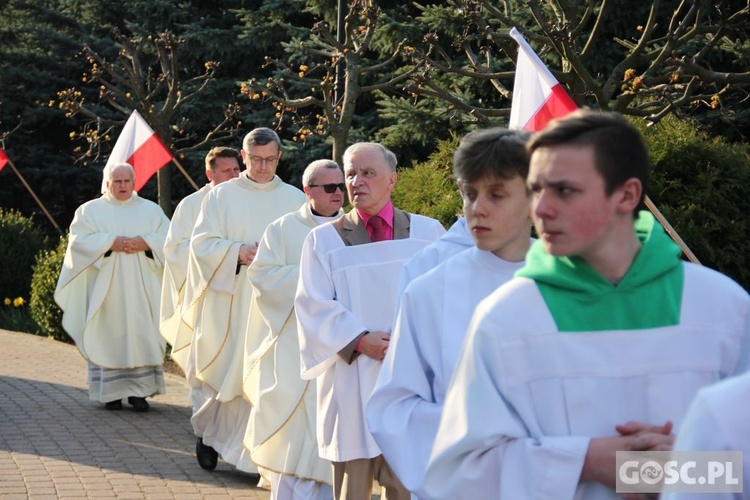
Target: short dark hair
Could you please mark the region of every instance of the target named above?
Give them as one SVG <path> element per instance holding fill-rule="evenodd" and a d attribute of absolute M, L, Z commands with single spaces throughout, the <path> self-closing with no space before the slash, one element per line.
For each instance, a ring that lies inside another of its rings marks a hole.
<path fill-rule="evenodd" d="M 262 146 L 270 143 L 275 142 L 281 151 L 281 141 L 277 133 L 270 129 L 265 127 L 260 127 L 255 129 L 254 129 L 245 136 L 243 140 L 243 148 L 247 153 L 251 146 L 258 145 Z"/>
<path fill-rule="evenodd" d="M 206 170 L 213 170 L 215 161 L 218 158 L 222 158 L 224 157 L 237 159 L 238 165 L 242 165 L 242 159 L 239 151 L 230 147 L 219 146 L 211 149 L 207 154 L 205 158 L 205 164 Z"/>
<path fill-rule="evenodd" d="M 453 156 L 453 171 L 456 179 L 471 183 L 488 176 L 504 179 L 509 179 L 517 175 L 526 180 L 528 173 L 530 156 L 525 146 L 529 137 L 528 133 L 502 128 L 490 128 L 469 133 L 463 137 Z"/>
<path fill-rule="evenodd" d="M 651 166 L 649 154 L 640 132 L 619 113 L 611 112 L 603 112 L 581 109 L 561 118 L 551 121 L 545 129 L 533 135 L 527 145 L 530 154 L 540 148 L 563 145 L 568 146 L 592 146 L 594 153 L 595 168 L 602 175 L 605 185 L 605 193 L 609 196 L 629 179 L 636 178 L 642 183 L 641 199 L 634 212 L 635 217 L 644 206 L 644 200 L 648 188 Z"/>

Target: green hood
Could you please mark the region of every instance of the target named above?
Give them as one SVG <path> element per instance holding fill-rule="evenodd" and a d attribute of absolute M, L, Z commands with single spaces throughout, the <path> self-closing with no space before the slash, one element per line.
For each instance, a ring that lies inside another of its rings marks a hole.
<path fill-rule="evenodd" d="M 531 278 L 535 281 L 560 331 L 565 332 L 642 329 L 676 325 L 679 321 L 684 276 L 680 258 L 681 250 L 667 235 L 649 212 L 641 211 L 634 227 L 642 246 L 632 265 L 618 285 L 613 285 L 581 259 L 576 257 L 554 257 L 547 253 L 541 241 L 537 241 L 528 252 L 525 266 L 517 272 L 515 276 Z"/>

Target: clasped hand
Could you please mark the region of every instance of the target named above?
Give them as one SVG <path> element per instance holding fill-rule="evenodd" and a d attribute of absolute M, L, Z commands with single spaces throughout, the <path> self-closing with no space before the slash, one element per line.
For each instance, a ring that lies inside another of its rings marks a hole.
<path fill-rule="evenodd" d="M 362 354 L 379 361 L 383 360 L 386 354 L 389 345 L 390 335 L 389 333 L 378 331 L 367 333 L 362 337 L 359 346 L 359 352 Z"/>
<path fill-rule="evenodd" d="M 117 252 L 122 252 L 130 254 L 149 250 L 150 248 L 140 236 L 130 238 L 122 236 L 118 236 L 115 240 L 111 248 L 112 251 Z"/>
<path fill-rule="evenodd" d="M 255 245 L 242 244 L 239 250 L 238 259 L 239 263 L 247 266 L 251 265 L 254 259 L 257 252 L 258 247 L 258 243 L 256 241 Z"/>

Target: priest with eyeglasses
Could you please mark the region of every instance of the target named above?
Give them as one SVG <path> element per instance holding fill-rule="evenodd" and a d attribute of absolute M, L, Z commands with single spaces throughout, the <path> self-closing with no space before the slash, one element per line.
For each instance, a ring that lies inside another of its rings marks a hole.
<path fill-rule="evenodd" d="M 191 362 L 195 368 L 195 377 L 202 385 L 192 393 L 193 414 L 191 422 L 197 438 L 196 453 L 199 465 L 209 471 L 217 467 L 218 455 L 243 472 L 256 473 L 257 469 L 243 445 L 244 434 L 251 411 L 251 404 L 243 398 L 242 387 L 245 356 L 257 348 L 262 338 L 250 338 L 245 335 L 253 291 L 247 276 L 247 268 L 253 261 L 261 238 L 268 224 L 285 214 L 296 210 L 307 201 L 302 191 L 284 182 L 275 174 L 281 154 L 281 141 L 275 132 L 267 128 L 256 128 L 245 136 L 241 153 L 246 170 L 237 178 L 217 186 L 207 194 L 192 234 L 185 295 L 181 312 L 181 327 L 192 329 Z"/>

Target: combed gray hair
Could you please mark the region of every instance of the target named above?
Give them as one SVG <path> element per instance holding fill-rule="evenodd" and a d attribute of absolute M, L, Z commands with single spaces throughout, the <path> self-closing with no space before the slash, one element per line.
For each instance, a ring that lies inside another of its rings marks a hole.
<path fill-rule="evenodd" d="M 281 151 L 281 141 L 277 133 L 270 129 L 265 127 L 261 127 L 253 130 L 246 135 L 243 140 L 243 149 L 247 154 L 251 146 L 258 145 L 262 146 L 270 143 L 275 142 Z"/>
<path fill-rule="evenodd" d="M 312 162 L 307 166 L 303 173 L 302 180 L 302 185 L 309 187 L 314 180 L 319 170 L 326 168 L 331 169 L 336 169 L 340 170 L 339 165 L 335 161 L 327 159 L 320 159 Z"/>
<path fill-rule="evenodd" d="M 349 159 L 352 154 L 362 149 L 370 147 L 375 147 L 381 151 L 392 172 L 396 172 L 397 164 L 397 158 L 394 153 L 380 143 L 372 142 L 361 142 L 353 144 L 346 149 L 343 156 L 343 161 L 345 165 L 349 163 Z"/>

